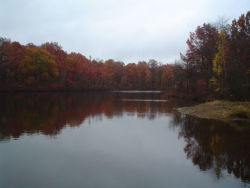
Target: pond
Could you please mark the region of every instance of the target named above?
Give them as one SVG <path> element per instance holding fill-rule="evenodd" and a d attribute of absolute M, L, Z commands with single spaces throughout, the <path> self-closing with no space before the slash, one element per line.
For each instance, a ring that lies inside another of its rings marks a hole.
<path fill-rule="evenodd" d="M 199 187 L 207 188 L 216 187 L 250 187 L 250 146 L 249 142 L 250 126 L 244 122 L 224 122 L 194 118 L 177 112 L 173 109 L 183 106 L 192 105 L 185 100 L 169 99 L 164 92 L 120 91 L 115 92 L 33 93 L 0 94 L 0 188 L 25 188 L 30 187 L 43 188 L 51 187 L 55 188 L 82 187 L 104 188 L 147 187 L 161 188 L 166 187 L 188 187 L 192 188 Z"/>

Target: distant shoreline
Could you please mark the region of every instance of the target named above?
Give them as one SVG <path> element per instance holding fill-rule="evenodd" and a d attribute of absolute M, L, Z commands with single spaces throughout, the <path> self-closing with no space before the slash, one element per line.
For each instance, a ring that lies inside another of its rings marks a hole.
<path fill-rule="evenodd" d="M 0 89 L 0 93 L 4 93 L 25 92 L 29 93 L 30 92 L 64 92 L 83 92 L 100 91 L 107 91 L 115 93 L 157 93 L 168 92 L 165 90 L 145 90 L 141 89 L 141 90 L 136 89 L 136 90 L 131 89 L 131 90 L 126 89 L 122 90 L 112 89 Z"/>

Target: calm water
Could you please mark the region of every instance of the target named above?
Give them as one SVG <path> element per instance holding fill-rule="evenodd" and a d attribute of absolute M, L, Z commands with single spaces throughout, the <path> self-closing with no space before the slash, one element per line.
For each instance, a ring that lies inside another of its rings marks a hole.
<path fill-rule="evenodd" d="M 0 94 L 0 188 L 7 188 L 65 188 L 71 187 L 78 188 L 86 187 L 91 188 L 134 188 L 188 187 L 192 188 L 199 187 L 207 188 L 216 187 L 250 187 L 250 127 L 247 122 L 235 122 L 225 123 L 214 121 L 197 119 L 174 112 L 172 108 L 188 105 L 185 101 L 179 101 L 166 98 L 164 93 L 116 92 L 91 92 L 87 93 L 58 93 Z"/>

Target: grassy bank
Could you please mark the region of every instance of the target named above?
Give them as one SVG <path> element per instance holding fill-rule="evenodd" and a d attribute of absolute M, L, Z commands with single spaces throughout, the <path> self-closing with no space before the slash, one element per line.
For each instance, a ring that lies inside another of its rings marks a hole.
<path fill-rule="evenodd" d="M 190 107 L 187 107 L 179 108 L 178 111 L 184 113 L 202 118 L 216 119 L 229 120 L 234 120 L 241 119 L 250 120 L 250 102 L 237 102 L 227 101 L 215 100 L 217 101 L 208 102 L 194 106 Z"/>

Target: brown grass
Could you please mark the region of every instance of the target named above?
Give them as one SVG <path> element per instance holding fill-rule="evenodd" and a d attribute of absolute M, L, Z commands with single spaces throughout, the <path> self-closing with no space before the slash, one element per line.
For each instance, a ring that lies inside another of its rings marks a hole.
<path fill-rule="evenodd" d="M 179 111 L 185 113 L 203 118 L 218 119 L 250 119 L 250 102 L 239 102 L 223 101 L 218 100 L 214 101 L 201 104 L 191 107 L 186 107 L 179 109 Z"/>

